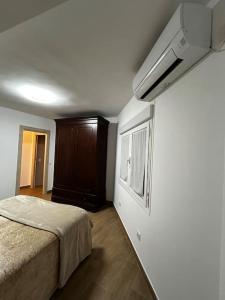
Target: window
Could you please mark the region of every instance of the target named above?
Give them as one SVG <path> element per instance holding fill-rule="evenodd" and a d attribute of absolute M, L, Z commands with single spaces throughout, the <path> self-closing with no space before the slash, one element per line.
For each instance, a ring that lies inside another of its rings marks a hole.
<path fill-rule="evenodd" d="M 129 146 L 130 136 L 128 135 L 124 135 L 123 137 L 122 135 L 122 139 L 121 144 L 122 142 L 121 151 L 121 159 L 120 174 L 120 178 L 126 182 L 127 182 L 128 178 L 128 172 L 129 154 Z"/>
<path fill-rule="evenodd" d="M 139 125 L 122 134 L 121 135 L 121 153 L 120 176 L 120 181 L 123 186 L 140 205 L 145 208 L 149 208 L 150 206 L 149 200 L 150 188 L 150 183 L 151 156 L 152 130 L 152 121 L 150 120 Z"/>

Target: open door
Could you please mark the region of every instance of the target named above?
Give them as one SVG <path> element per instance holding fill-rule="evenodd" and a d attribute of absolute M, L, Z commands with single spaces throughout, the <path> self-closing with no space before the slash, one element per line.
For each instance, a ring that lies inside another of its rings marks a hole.
<path fill-rule="evenodd" d="M 46 130 L 20 126 L 19 144 L 18 151 L 17 174 L 16 191 L 15 195 L 21 194 L 25 194 L 33 196 L 38 196 L 41 194 L 47 194 L 48 166 L 49 144 L 50 136 L 50 132 Z"/>
<path fill-rule="evenodd" d="M 36 148 L 35 163 L 34 182 L 34 187 L 38 187 L 43 186 L 44 165 L 45 157 L 45 135 L 36 135 Z"/>

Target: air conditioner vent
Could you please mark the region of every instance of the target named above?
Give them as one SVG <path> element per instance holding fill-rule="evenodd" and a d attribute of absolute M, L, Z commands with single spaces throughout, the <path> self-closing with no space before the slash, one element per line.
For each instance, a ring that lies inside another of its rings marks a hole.
<path fill-rule="evenodd" d="M 182 59 L 177 58 L 177 60 L 168 68 L 154 84 L 150 87 L 149 88 L 141 97 L 140 99 L 142 100 L 154 89 L 171 73 L 182 61 Z"/>

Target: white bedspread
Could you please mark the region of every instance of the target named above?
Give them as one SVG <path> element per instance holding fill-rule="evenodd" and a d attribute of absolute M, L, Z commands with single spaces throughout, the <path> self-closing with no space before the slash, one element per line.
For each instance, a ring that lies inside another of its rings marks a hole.
<path fill-rule="evenodd" d="M 91 224 L 86 211 L 80 208 L 68 205 L 59 204 L 28 196 L 17 196 L 6 199 L 0 201 L 0 215 L 13 221 L 36 228 L 54 233 L 60 239 L 60 264 L 59 287 L 63 287 L 80 262 L 91 253 L 92 244 L 91 233 Z"/>

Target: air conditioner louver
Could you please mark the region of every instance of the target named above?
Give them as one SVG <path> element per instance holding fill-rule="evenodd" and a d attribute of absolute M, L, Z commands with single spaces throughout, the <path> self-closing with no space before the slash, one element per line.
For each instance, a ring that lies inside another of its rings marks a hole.
<path fill-rule="evenodd" d="M 166 70 L 152 86 L 150 86 L 148 90 L 142 95 L 140 99 L 145 99 L 148 94 L 154 89 L 169 75 L 182 61 L 182 59 L 178 58 L 177 58 L 175 62 Z M 168 82 L 167 85 L 169 84 Z"/>

